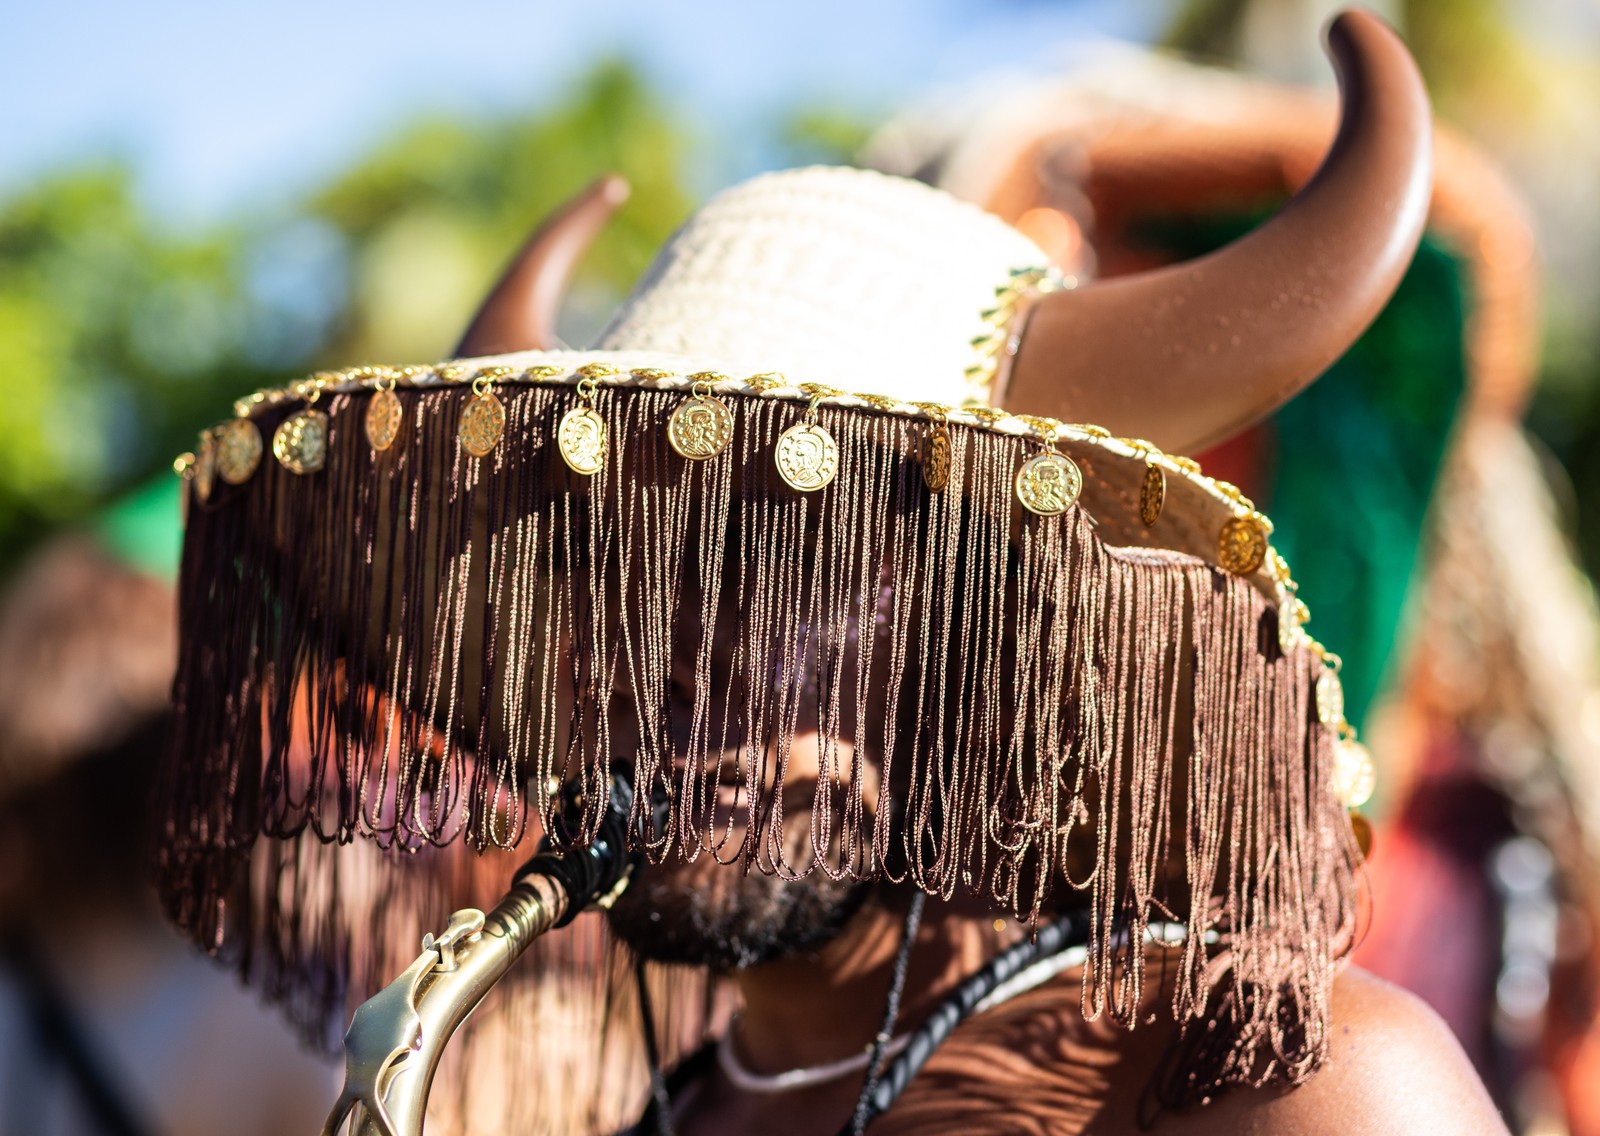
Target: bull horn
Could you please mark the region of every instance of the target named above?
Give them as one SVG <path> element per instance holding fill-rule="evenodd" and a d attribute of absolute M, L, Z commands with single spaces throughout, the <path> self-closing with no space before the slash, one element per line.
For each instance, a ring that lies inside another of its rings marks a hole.
<path fill-rule="evenodd" d="M 1227 246 L 1198 259 L 1042 297 L 1023 330 L 1005 396 L 1006 409 L 1105 426 L 1117 434 L 1143 437 L 1172 452 L 1190 452 L 1226 439 L 1263 417 L 1311 383 L 1351 345 L 1382 309 L 1411 261 L 1423 230 L 1431 193 L 1431 121 L 1428 100 L 1415 64 L 1395 32 L 1365 11 L 1347 11 L 1329 25 L 1326 43 L 1340 81 L 1342 112 L 1337 136 L 1315 176 L 1275 217 Z"/>
<path fill-rule="evenodd" d="M 555 347 L 554 321 L 572 271 L 603 226 L 629 196 L 629 184 L 618 174 L 608 174 L 596 180 L 551 215 L 526 241 L 472 319 L 454 354 L 462 358 Z"/>

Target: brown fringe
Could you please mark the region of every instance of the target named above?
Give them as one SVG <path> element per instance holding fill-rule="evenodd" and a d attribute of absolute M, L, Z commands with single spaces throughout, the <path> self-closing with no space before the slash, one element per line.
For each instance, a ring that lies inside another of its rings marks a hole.
<path fill-rule="evenodd" d="M 506 440 L 481 461 L 456 442 L 462 389 L 399 391 L 412 427 L 392 452 L 373 453 L 362 432 L 365 393 L 335 395 L 326 470 L 299 477 L 267 459 L 252 480 L 192 504 L 182 574 L 176 741 L 163 783 L 167 823 L 158 863 L 169 913 L 203 945 L 228 952 L 311 1035 L 329 1039 L 355 1005 L 411 960 L 418 935 L 470 900 L 484 907 L 543 826 L 556 784 L 576 778 L 601 802 L 613 763 L 631 759 L 642 793 L 664 786 L 674 805 L 664 830 L 652 831 L 642 803 L 634 820 L 649 857 L 712 855 L 770 872 L 903 879 L 941 897 L 981 891 L 1021 919 L 1084 902 L 1094 914 L 1083 1010 L 1134 1026 L 1148 995 L 1146 931 L 1152 922 L 1182 924 L 1187 934 L 1171 951 L 1172 1014 L 1191 1023 L 1224 991 L 1231 1044 L 1184 1073 L 1173 1101 L 1191 1100 L 1228 1083 L 1303 1080 L 1325 1054 L 1330 981 L 1354 920 L 1355 850 L 1328 781 L 1329 739 L 1315 717 L 1313 656 L 1280 651 L 1274 606 L 1246 582 L 1179 554 L 1106 548 L 1080 509 L 1049 519 L 1020 512 L 1011 479 L 1037 442 L 951 425 L 951 488 L 930 494 L 915 457 L 924 423 L 887 414 L 822 407 L 818 418 L 840 444 L 839 477 L 822 493 L 796 494 L 778 479 L 771 446 L 804 409 L 775 399 L 728 398 L 737 426 L 728 453 L 691 463 L 670 451 L 663 425 L 682 393 L 604 388 L 594 398 L 610 429 L 611 455 L 593 479 L 569 472 L 553 446 L 556 423 L 577 401 L 570 386 L 505 387 Z M 595 1006 L 622 1004 L 615 960 L 571 934 L 522 972 L 584 1030 L 602 1020 L 556 978 L 583 975 Z M 739 763 L 746 833 L 740 845 L 713 818 L 720 764 Z M 660 999 L 685 1042 L 704 1024 L 708 985 L 698 977 Z M 793 738 L 813 729 L 823 737 L 823 773 L 814 793 L 786 782 Z M 463 857 L 462 847 L 521 850 L 513 857 Z M 795 825 L 809 830 L 806 854 L 793 856 Z"/>

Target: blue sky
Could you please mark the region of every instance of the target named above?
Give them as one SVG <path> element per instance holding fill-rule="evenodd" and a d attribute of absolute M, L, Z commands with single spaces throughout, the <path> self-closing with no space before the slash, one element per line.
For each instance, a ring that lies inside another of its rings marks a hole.
<path fill-rule="evenodd" d="M 404 119 L 424 110 L 483 112 L 536 104 L 555 95 L 600 54 L 622 54 L 643 64 L 657 85 L 702 130 L 734 133 L 803 98 L 879 110 L 897 105 L 916 92 L 997 69 L 1035 67 L 1095 37 L 1147 35 L 1160 0 L 853 0 L 664 2 L 589 0 L 439 4 L 282 0 L 272 5 L 160 0 L 112 4 L 0 0 L 0 194 L 44 169 L 94 154 L 120 153 L 136 161 L 147 198 L 173 217 L 199 219 L 266 203 L 325 174 Z"/>

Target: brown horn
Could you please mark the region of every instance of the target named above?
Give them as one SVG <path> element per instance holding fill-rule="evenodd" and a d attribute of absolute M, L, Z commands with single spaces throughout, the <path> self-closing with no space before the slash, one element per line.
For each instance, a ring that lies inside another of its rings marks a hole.
<path fill-rule="evenodd" d="M 1116 434 L 1143 437 L 1170 451 L 1187 452 L 1224 440 L 1276 408 L 1310 383 L 1351 345 L 1384 306 L 1410 262 L 1423 230 L 1431 193 L 1431 121 L 1428 100 L 1414 63 L 1398 36 L 1378 18 L 1364 11 L 1346 11 L 1330 24 L 1326 42 L 1340 80 L 1342 112 L 1337 136 L 1316 174 L 1286 207 L 1258 229 L 1205 257 L 1044 297 L 1026 324 L 1005 396 L 1007 409 L 1105 426 Z"/>
<path fill-rule="evenodd" d="M 467 328 L 454 354 L 460 358 L 555 347 L 554 321 L 573 269 L 604 225 L 629 196 L 629 184 L 618 174 L 608 174 L 596 180 L 549 217 L 529 238 L 489 294 Z"/>

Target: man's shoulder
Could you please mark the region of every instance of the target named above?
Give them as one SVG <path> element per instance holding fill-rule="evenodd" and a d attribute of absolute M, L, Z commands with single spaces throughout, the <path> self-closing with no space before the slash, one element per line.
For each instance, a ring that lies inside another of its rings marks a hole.
<path fill-rule="evenodd" d="M 1269 1133 L 1293 1136 L 1338 1132 L 1342 1136 L 1451 1132 L 1467 1136 L 1505 1136 L 1505 1126 L 1463 1050 L 1439 1016 L 1415 995 L 1353 967 L 1342 973 L 1335 983 L 1329 1056 L 1323 1068 L 1303 1086 L 1283 1091 L 1234 1093 L 1197 1115 L 1196 1136 L 1213 1131 L 1240 1134 Z"/>

